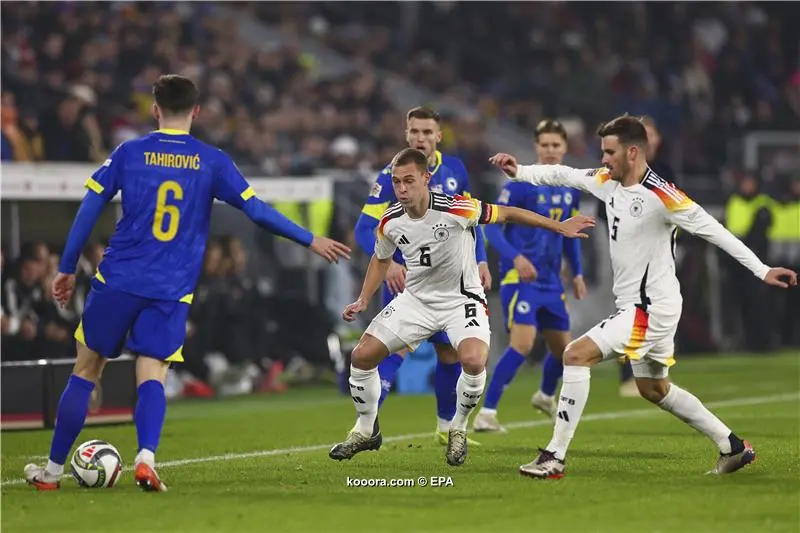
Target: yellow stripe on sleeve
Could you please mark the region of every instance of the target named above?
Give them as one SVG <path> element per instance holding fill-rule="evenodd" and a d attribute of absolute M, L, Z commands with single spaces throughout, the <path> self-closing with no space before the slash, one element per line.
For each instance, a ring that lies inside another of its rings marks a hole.
<path fill-rule="evenodd" d="M 378 204 L 365 204 L 361 212 L 379 221 L 383 215 L 388 208 L 390 204 L 389 202 L 386 202 Z"/>
<path fill-rule="evenodd" d="M 100 194 L 104 191 L 104 187 L 94 179 L 90 177 L 85 183 L 85 187 L 89 189 L 98 194 Z"/>
<path fill-rule="evenodd" d="M 245 201 L 246 201 L 255 196 L 255 192 L 252 187 L 248 187 L 248 188 L 244 190 L 241 194 L 241 198 Z"/>

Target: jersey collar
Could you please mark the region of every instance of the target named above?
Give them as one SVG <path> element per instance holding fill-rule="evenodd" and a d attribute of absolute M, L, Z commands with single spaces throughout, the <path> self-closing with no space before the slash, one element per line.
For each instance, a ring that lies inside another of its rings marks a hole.
<path fill-rule="evenodd" d="M 433 168 L 429 167 L 428 166 L 428 170 L 432 177 L 438 171 L 442 163 L 442 156 L 441 152 L 437 150 L 438 151 L 435 151 L 436 162 Z"/>
<path fill-rule="evenodd" d="M 159 129 L 154 131 L 153 133 L 159 133 L 169 135 L 188 135 L 189 133 L 190 132 L 176 129 L 163 128 L 165 129 Z"/>

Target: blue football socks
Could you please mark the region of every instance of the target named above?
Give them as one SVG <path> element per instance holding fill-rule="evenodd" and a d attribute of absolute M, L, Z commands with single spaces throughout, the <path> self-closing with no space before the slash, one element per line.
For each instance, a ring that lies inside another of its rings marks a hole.
<path fill-rule="evenodd" d="M 514 378 L 520 367 L 525 361 L 525 356 L 509 346 L 502 355 L 495 367 L 488 387 L 486 391 L 483 408 L 495 410 L 501 398 L 504 391 Z"/>
<path fill-rule="evenodd" d="M 68 455 L 75 441 L 83 428 L 89 407 L 90 397 L 95 386 L 93 382 L 74 375 L 71 375 L 59 401 L 55 429 L 51 444 L 50 461 L 59 465 L 64 465 Z"/>
<path fill-rule="evenodd" d="M 456 406 L 457 398 L 456 389 L 461 372 L 461 366 L 459 362 L 448 364 L 437 361 L 434 378 L 434 385 L 437 407 L 437 416 L 442 420 L 451 421 L 456 413 Z"/>
<path fill-rule="evenodd" d="M 382 360 L 378 367 L 381 385 L 381 394 L 379 400 L 379 407 L 383 404 L 393 385 L 400 367 L 405 359 L 397 354 L 391 354 Z"/>
<path fill-rule="evenodd" d="M 137 388 L 138 398 L 134 413 L 134 420 L 136 424 L 139 450 L 145 449 L 155 453 L 158 447 L 166 412 L 166 400 L 163 384 L 156 380 L 147 380 Z"/>
<path fill-rule="evenodd" d="M 540 388 L 541 392 L 549 396 L 554 396 L 555 394 L 559 379 L 562 377 L 563 371 L 563 364 L 562 360 L 558 358 L 550 352 L 548 351 L 544 360 L 543 367 L 543 373 Z"/>

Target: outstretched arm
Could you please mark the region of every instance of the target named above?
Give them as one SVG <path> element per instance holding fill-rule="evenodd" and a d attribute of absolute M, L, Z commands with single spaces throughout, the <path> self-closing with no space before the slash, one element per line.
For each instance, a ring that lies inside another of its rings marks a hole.
<path fill-rule="evenodd" d="M 584 229 L 594 227 L 595 223 L 593 218 L 583 215 L 578 215 L 563 222 L 558 221 L 521 208 L 502 206 L 490 206 L 497 210 L 497 216 L 493 223 L 502 224 L 508 222 L 543 228 L 560 234 L 569 237 L 588 238 L 588 236 L 580 231 Z"/>
<path fill-rule="evenodd" d="M 488 160 L 502 170 L 506 175 L 515 180 L 528 182 L 537 185 L 564 186 L 579 189 L 590 193 L 599 198 L 604 200 L 608 191 L 606 185 L 611 178 L 606 168 L 586 169 L 577 169 L 562 165 L 519 165 L 515 157 L 509 154 L 499 153 Z"/>
<path fill-rule="evenodd" d="M 671 209 L 667 207 L 668 219 L 677 226 L 713 244 L 723 250 L 749 270 L 758 278 L 769 284 L 784 288 L 797 285 L 797 274 L 790 270 L 778 267 L 772 268 L 765 264 L 742 242 L 699 205 L 683 195 L 683 201 L 678 203 Z M 783 281 L 784 276 L 788 281 Z"/>
<path fill-rule="evenodd" d="M 215 176 L 213 196 L 244 212 L 252 221 L 261 227 L 275 234 L 289 239 L 310 248 L 313 252 L 330 262 L 338 262 L 339 257 L 349 259 L 350 248 L 339 242 L 323 237 L 315 236 L 308 230 L 294 223 L 271 206 L 260 200 L 228 156 L 221 151 L 221 155 Z"/>

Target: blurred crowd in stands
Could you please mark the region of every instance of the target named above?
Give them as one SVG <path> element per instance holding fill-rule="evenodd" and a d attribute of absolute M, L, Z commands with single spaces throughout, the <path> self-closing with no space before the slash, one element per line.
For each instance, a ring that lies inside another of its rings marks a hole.
<path fill-rule="evenodd" d="M 379 69 L 403 75 L 438 94 L 468 103 L 478 114 L 453 118 L 446 129 L 444 148 L 465 158 L 472 173 L 484 170 L 486 149 L 483 124 L 488 118 L 509 121 L 529 130 L 544 116 L 579 118 L 588 146 L 576 139 L 572 150 L 596 152 L 592 129 L 602 120 L 624 111 L 653 117 L 663 133 L 665 157 L 685 173 L 712 173 L 729 163 L 729 141 L 747 130 L 793 128 L 800 118 L 800 74 L 797 45 L 787 11 L 789 3 L 581 3 L 514 2 L 508 3 L 464 2 L 397 3 L 273 2 L 239 3 L 233 6 L 283 28 L 285 40 L 256 49 L 238 34 L 236 24 L 217 13 L 215 3 L 12 3 L 4 8 L 2 17 L 3 159 L 97 161 L 122 141 L 152 129 L 150 84 L 161 72 L 179 72 L 199 80 L 203 107 L 194 134 L 230 152 L 242 164 L 267 175 L 307 174 L 321 168 L 379 168 L 402 146 L 402 111 L 394 108 L 384 90 Z M 300 52 L 297 39 L 310 36 L 347 56 L 362 68 L 340 79 L 318 79 L 315 58 Z"/>
<path fill-rule="evenodd" d="M 100 161 L 119 143 L 153 129 L 151 110 L 151 84 L 161 73 L 174 72 L 190 76 L 200 82 L 202 111 L 193 130 L 194 135 L 229 152 L 241 167 L 262 175 L 307 175 L 319 169 L 372 169 L 384 166 L 403 143 L 403 114 L 394 109 L 383 92 L 379 78 L 369 70 L 330 80 L 317 80 L 313 61 L 301 53 L 290 39 L 258 50 L 238 36 L 236 24 L 215 13 L 214 5 L 198 3 L 69 3 L 14 3 L 4 6 L 2 19 L 3 159 L 23 160 Z"/>
<path fill-rule="evenodd" d="M 622 112 L 654 117 L 667 141 L 664 148 L 686 173 L 713 173 L 728 162 L 728 141 L 749 130 L 796 129 L 800 115 L 800 72 L 791 4 L 747 2 L 681 3 L 639 2 L 584 3 L 546 2 L 416 2 L 412 8 L 402 3 L 366 3 L 305 2 L 301 3 L 258 3 L 247 7 L 266 21 L 283 26 L 288 34 L 299 33 L 312 36 L 367 66 L 375 66 L 404 75 L 441 95 L 464 101 L 480 111 L 480 119 L 507 119 L 530 131 L 543 116 L 578 116 L 592 136 L 596 124 Z"/>

